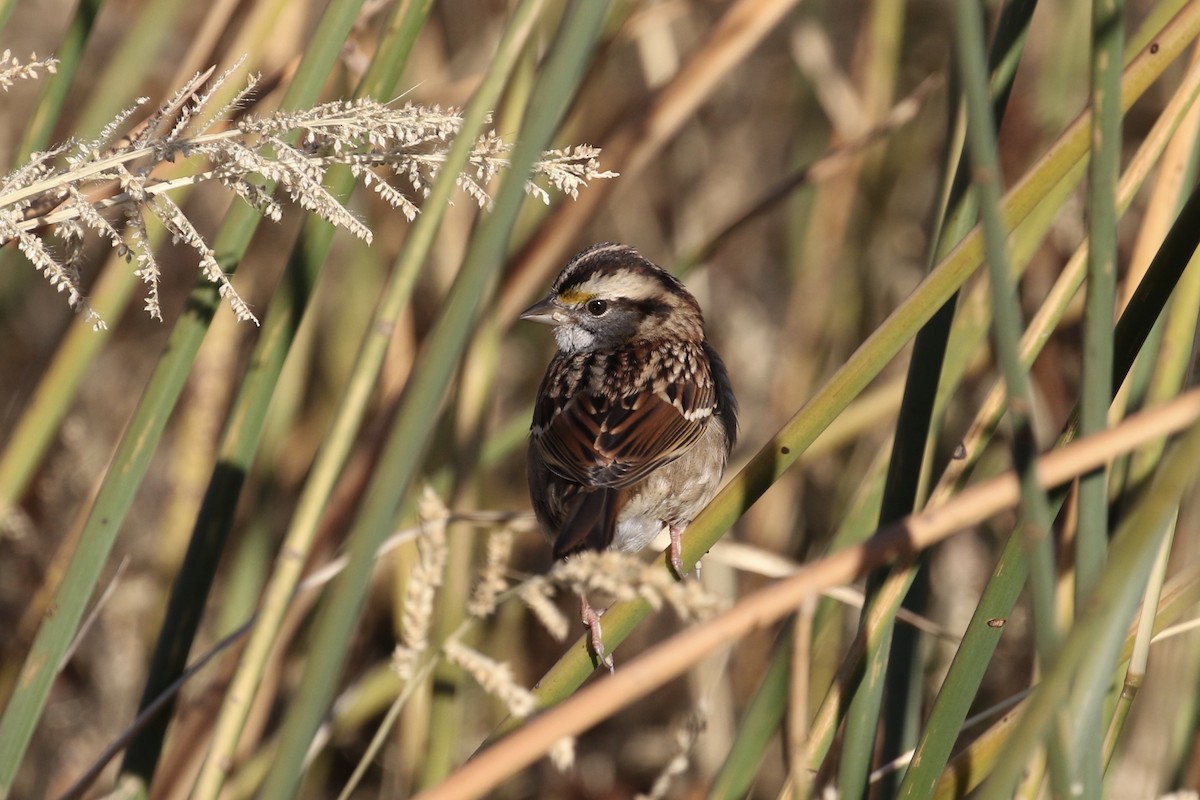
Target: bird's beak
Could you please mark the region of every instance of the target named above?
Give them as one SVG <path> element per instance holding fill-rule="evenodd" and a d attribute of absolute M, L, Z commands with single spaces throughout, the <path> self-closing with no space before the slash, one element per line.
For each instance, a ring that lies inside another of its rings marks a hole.
<path fill-rule="evenodd" d="M 520 314 L 519 319 L 555 326 L 565 323 L 568 319 L 568 311 L 558 303 L 553 295 L 549 295 L 528 308 Z"/>

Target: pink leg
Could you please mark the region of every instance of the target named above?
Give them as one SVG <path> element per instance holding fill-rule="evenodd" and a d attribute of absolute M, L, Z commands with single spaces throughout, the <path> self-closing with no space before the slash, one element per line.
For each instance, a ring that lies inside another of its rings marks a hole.
<path fill-rule="evenodd" d="M 669 559 L 673 571 L 679 579 L 683 579 L 687 574 L 683 569 L 681 549 L 681 536 L 687 525 L 678 526 L 671 523 L 668 528 L 670 538 Z"/>
<path fill-rule="evenodd" d="M 590 633 L 590 646 L 593 653 L 601 664 L 608 668 L 611 673 L 615 671 L 614 661 L 610 654 L 606 654 L 602 636 L 600 620 L 602 613 L 592 607 L 584 595 L 580 595 L 581 605 L 580 616 L 583 623 L 588 629 Z"/>

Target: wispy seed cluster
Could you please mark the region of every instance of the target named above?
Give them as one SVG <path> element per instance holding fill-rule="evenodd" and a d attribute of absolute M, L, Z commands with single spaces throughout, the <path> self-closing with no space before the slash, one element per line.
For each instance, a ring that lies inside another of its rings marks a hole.
<path fill-rule="evenodd" d="M 19 80 L 30 80 L 40 78 L 39 71 L 43 70 L 53 75 L 57 69 L 58 60 L 54 58 L 39 59 L 36 53 L 31 53 L 29 59 L 23 62 L 14 56 L 8 48 L 0 52 L 0 90 L 7 91 Z"/>
<path fill-rule="evenodd" d="M 368 99 L 329 102 L 309 109 L 230 119 L 249 103 L 258 79 L 253 78 L 227 102 L 213 109 L 218 89 L 230 79 L 233 69 L 221 76 L 198 75 L 139 124 L 121 135 L 132 117 L 148 100 L 142 97 L 113 120 L 93 140 L 74 139 L 32 157 L 0 180 L 0 246 L 14 240 L 23 255 L 99 329 L 105 322 L 88 306 L 78 282 L 85 234 L 98 235 L 131 264 L 146 287 L 145 311 L 161 320 L 158 288 L 162 273 L 147 233 L 147 219 L 155 219 L 174 240 L 195 252 L 202 274 L 217 286 L 239 320 L 258 322 L 204 239 L 169 193 L 185 186 L 216 181 L 275 222 L 281 219 L 286 200 L 370 243 L 372 231 L 325 186 L 329 168 L 343 165 L 364 185 L 411 221 L 420 210 L 414 198 L 426 197 L 463 122 L 460 110 L 409 104 L 398 107 Z M 614 177 L 599 168 L 597 148 L 579 146 L 544 153 L 525 189 L 548 203 L 550 189 L 573 197 L 592 179 Z M 457 185 L 483 208 L 490 202 L 487 185 L 508 163 L 509 145 L 492 131 L 477 138 L 466 169 L 456 179 Z M 14 79 L 36 77 L 38 68 L 53 71 L 53 59 L 18 63 L 6 50 L 0 60 L 0 86 L 7 87 Z M 187 167 L 166 176 L 162 166 L 186 158 Z M 43 236 L 49 230 L 64 244 L 57 253 Z"/>

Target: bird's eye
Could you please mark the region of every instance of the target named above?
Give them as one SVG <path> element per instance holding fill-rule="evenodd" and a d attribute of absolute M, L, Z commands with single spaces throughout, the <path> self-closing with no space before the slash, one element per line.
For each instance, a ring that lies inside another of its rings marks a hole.
<path fill-rule="evenodd" d="M 588 302 L 586 306 L 587 311 L 594 317 L 601 317 L 608 311 L 608 304 L 606 300 L 596 299 Z"/>

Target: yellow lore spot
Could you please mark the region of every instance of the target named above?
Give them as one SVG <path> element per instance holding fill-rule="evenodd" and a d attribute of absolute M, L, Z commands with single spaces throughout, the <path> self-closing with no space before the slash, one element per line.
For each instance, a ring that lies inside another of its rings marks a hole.
<path fill-rule="evenodd" d="M 571 306 L 580 305 L 591 299 L 593 294 L 575 289 L 563 292 L 558 295 L 558 299 L 561 304 Z"/>

